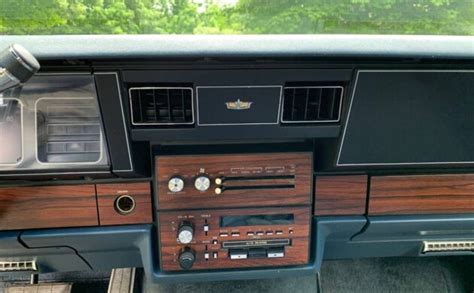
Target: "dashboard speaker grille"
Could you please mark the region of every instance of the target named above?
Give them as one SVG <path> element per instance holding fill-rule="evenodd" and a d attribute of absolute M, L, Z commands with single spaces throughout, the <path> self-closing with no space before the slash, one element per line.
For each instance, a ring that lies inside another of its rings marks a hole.
<path fill-rule="evenodd" d="M 135 87 L 129 89 L 133 125 L 187 125 L 194 124 L 193 105 L 193 89 L 181 87 Z"/>
<path fill-rule="evenodd" d="M 338 122 L 340 119 L 343 91 L 343 87 L 339 86 L 313 86 L 309 87 L 284 87 L 284 95 L 282 117 L 282 123 L 313 123 L 334 122 Z"/>

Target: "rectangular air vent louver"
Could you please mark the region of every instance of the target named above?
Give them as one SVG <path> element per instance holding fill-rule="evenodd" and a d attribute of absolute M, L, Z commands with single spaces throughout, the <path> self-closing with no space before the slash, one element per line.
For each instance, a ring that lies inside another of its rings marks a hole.
<path fill-rule="evenodd" d="M 131 104 L 132 122 L 133 125 L 189 125 L 194 124 L 193 101 L 193 89 L 182 87 L 134 87 L 129 89 L 130 100 Z"/>
<path fill-rule="evenodd" d="M 306 87 L 285 87 L 284 90 L 283 109 L 282 114 L 282 123 L 311 123 L 338 122 L 340 119 L 341 105 L 342 105 L 343 87 L 339 86 L 308 86 Z"/>

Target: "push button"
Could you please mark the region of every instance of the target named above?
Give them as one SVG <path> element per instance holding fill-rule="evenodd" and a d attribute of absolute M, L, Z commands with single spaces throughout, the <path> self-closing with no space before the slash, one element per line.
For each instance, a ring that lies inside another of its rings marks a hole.
<path fill-rule="evenodd" d="M 247 250 L 241 249 L 232 249 L 228 251 L 230 252 L 229 253 L 230 259 L 247 259 L 248 255 Z"/>
<path fill-rule="evenodd" d="M 269 248 L 267 251 L 267 257 L 270 258 L 280 258 L 284 257 L 285 253 L 284 252 L 284 247 L 276 247 L 272 248 Z"/>

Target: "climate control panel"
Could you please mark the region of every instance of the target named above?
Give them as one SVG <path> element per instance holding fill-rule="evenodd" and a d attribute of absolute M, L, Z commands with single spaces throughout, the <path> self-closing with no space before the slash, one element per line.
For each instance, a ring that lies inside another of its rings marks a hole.
<path fill-rule="evenodd" d="M 309 252 L 310 215 L 311 211 L 310 207 L 293 207 L 291 208 L 261 208 L 217 210 L 181 211 L 167 211 L 159 214 L 160 258 L 161 267 L 165 271 L 196 270 L 205 269 L 300 265 L 308 263 Z"/>
<path fill-rule="evenodd" d="M 209 155 L 195 155 L 161 156 L 156 157 L 156 167 L 158 202 L 158 208 L 162 210 L 196 208 L 238 207 L 255 206 L 269 206 L 294 205 L 311 205 L 312 167 L 312 152 L 290 152 L 288 153 L 276 153 Z"/>

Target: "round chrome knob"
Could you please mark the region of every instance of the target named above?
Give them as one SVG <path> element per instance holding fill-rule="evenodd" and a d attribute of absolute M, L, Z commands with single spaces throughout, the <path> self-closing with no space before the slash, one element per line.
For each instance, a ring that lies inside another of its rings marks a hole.
<path fill-rule="evenodd" d="M 184 180 L 179 177 L 173 177 L 169 180 L 168 184 L 168 188 L 171 192 L 176 193 L 182 191 L 184 187 Z"/>
<path fill-rule="evenodd" d="M 182 224 L 178 230 L 178 232 L 177 239 L 180 244 L 189 244 L 193 239 L 194 229 L 192 225 L 192 224 L 186 222 Z"/>
<path fill-rule="evenodd" d="M 187 247 L 183 249 L 179 256 L 179 259 L 178 259 L 180 267 L 183 269 L 188 270 L 186 269 L 191 269 L 195 261 L 195 255 L 194 251 L 191 248 Z"/>
<path fill-rule="evenodd" d="M 203 192 L 208 190 L 210 186 L 211 183 L 209 177 L 205 175 L 199 175 L 195 180 L 194 185 L 197 190 Z"/>

